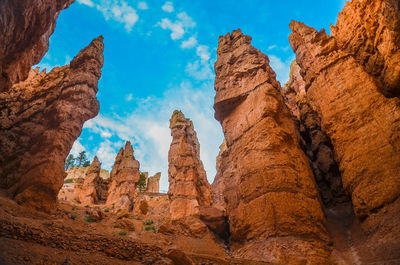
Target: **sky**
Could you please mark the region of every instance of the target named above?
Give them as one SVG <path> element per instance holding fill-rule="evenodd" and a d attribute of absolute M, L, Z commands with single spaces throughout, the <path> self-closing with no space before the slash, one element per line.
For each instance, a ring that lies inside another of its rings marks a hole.
<path fill-rule="evenodd" d="M 131 0 L 78 0 L 68 8 L 60 13 L 54 33 L 51 37 L 49 50 L 38 66 L 46 68 L 48 73 L 53 67 L 67 65 L 77 53 L 99 35 L 104 35 L 104 64 L 97 97 L 100 103 L 100 114 L 85 123 L 81 135 L 75 142 L 71 151 L 75 156 L 85 149 L 91 161 L 96 154 L 102 164 L 102 168 L 111 169 L 117 152 L 128 139 L 133 145 L 135 158 L 139 161 L 141 171 L 147 171 L 151 175 L 161 171 L 160 190 L 168 191 L 168 150 L 172 139 L 170 135 L 169 120 L 175 108 L 181 111 L 192 120 L 200 142 L 200 156 L 205 168 L 209 182 L 212 183 L 216 173 L 216 160 L 223 137 L 222 128 L 214 118 L 213 102 L 215 94 L 214 87 L 215 74 L 213 68 L 217 55 L 218 37 L 239 28 L 243 33 L 252 37 L 252 45 L 269 56 L 271 66 L 277 74 L 277 78 L 283 86 L 288 80 L 290 64 L 295 57 L 288 41 L 290 30 L 288 26 L 291 20 L 301 21 L 319 30 L 325 28 L 329 34 L 329 24 L 335 24 L 338 14 L 345 4 L 345 0 L 301 1 L 243 0 L 239 1 L 225 0 L 168 1 L 148 0 L 141 1 Z"/>

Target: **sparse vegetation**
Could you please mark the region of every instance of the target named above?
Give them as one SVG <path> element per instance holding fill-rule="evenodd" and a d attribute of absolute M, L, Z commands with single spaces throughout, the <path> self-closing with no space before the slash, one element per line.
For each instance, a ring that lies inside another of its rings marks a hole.
<path fill-rule="evenodd" d="M 109 209 L 107 208 L 103 210 L 105 211 L 104 212 L 108 213 L 109 211 Z"/>
<path fill-rule="evenodd" d="M 141 191 L 145 191 L 146 189 L 146 177 L 144 173 L 142 171 L 140 174 L 140 179 L 137 186 L 138 186 L 139 190 Z"/>
<path fill-rule="evenodd" d="M 154 223 L 153 220 L 147 220 L 142 223 L 145 225 L 152 225 Z"/>
<path fill-rule="evenodd" d="M 119 234 L 119 236 L 126 236 L 127 234 L 127 232 L 125 231 L 121 231 L 117 234 Z"/>
<path fill-rule="evenodd" d="M 75 213 L 71 213 L 70 217 L 72 220 L 76 220 L 77 219 L 77 215 Z"/>
<path fill-rule="evenodd" d="M 74 183 L 74 180 L 72 179 L 66 179 L 65 178 L 64 183 Z"/>
<path fill-rule="evenodd" d="M 86 216 L 85 219 L 87 222 L 91 223 L 95 222 L 95 220 L 89 216 Z"/>
<path fill-rule="evenodd" d="M 76 210 L 77 208 L 77 206 L 73 206 L 72 209 L 72 210 Z"/>
<path fill-rule="evenodd" d="M 70 168 L 77 166 L 87 167 L 90 166 L 90 162 L 87 157 L 86 155 L 86 151 L 83 151 L 79 153 L 79 155 L 75 158 L 71 153 L 67 158 L 65 164 L 65 170 L 67 170 Z"/>
<path fill-rule="evenodd" d="M 144 228 L 146 229 L 144 230 L 149 231 L 154 231 L 152 232 L 156 233 L 156 228 L 153 226 L 148 226 Z"/>
<path fill-rule="evenodd" d="M 89 208 L 89 205 L 86 205 L 83 207 L 88 208 Z"/>

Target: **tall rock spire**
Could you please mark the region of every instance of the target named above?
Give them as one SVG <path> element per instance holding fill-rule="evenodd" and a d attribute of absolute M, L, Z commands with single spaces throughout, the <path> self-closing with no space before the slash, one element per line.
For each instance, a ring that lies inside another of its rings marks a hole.
<path fill-rule="evenodd" d="M 192 121 L 186 118 L 182 112 L 175 110 L 170 120 L 170 124 L 171 134 L 173 138 L 168 155 L 169 167 L 168 173 L 169 175 L 169 189 L 168 194 L 171 200 L 170 211 L 172 219 L 178 219 L 186 216 L 199 215 L 199 206 L 210 206 L 212 202 L 212 198 L 210 185 L 207 180 L 206 173 L 200 158 L 200 147 Z"/>
<path fill-rule="evenodd" d="M 222 178 L 223 185 L 215 185 L 224 188 L 223 192 L 230 224 L 231 240 L 231 249 L 236 256 L 252 259 L 287 264 L 293 264 L 307 260 L 311 264 L 326 263 L 330 255 L 329 239 L 325 226 L 325 221 L 314 179 L 307 160 L 298 143 L 298 132 L 280 93 L 280 84 L 275 80 L 276 75 L 269 65 L 269 58 L 251 45 L 251 37 L 242 34 L 239 29 L 219 39 L 218 51 L 218 59 L 215 65 L 216 78 L 215 83 L 215 117 L 222 125 L 226 142 L 223 152 L 223 158 L 219 161 L 217 177 Z"/>

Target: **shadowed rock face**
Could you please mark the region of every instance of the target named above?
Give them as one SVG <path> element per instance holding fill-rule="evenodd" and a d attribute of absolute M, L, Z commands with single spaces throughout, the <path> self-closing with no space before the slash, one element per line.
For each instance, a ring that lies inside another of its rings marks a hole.
<path fill-rule="evenodd" d="M 200 158 L 200 147 L 192 121 L 186 118 L 182 112 L 175 110 L 170 120 L 170 124 L 171 134 L 173 138 L 168 155 L 169 165 L 169 189 L 168 194 L 171 201 L 170 210 L 172 219 L 179 219 L 188 216 L 199 215 L 199 210 L 200 206 L 210 206 L 212 202 L 211 187 L 207 180 L 206 173 Z"/>
<path fill-rule="evenodd" d="M 9 194 L 19 203 L 29 205 L 44 210 L 50 210 L 55 202 L 65 176 L 64 167 L 65 159 L 71 148 L 74 141 L 80 135 L 84 121 L 96 116 L 99 110 L 99 104 L 96 98 L 97 84 L 100 77 L 103 63 L 103 38 L 99 37 L 95 39 L 74 58 L 69 65 L 54 68 L 50 73 L 39 73 L 38 69 L 31 71 L 27 80 L 14 85 L 6 92 L 0 93 L 0 186 L 8 190 Z"/>
<path fill-rule="evenodd" d="M 335 39 L 337 44 L 340 49 L 350 54 L 364 66 L 367 72 L 381 82 L 379 89 L 387 96 L 400 96 L 400 2 L 397 0 L 367 0 L 363 1 L 355 0 L 348 3 L 338 17 L 337 25 L 331 27 L 332 35 Z"/>
<path fill-rule="evenodd" d="M 297 63 L 293 61 L 288 82 L 280 92 L 284 96 L 285 102 L 292 114 L 296 119 L 301 137 L 302 137 L 301 146 L 308 158 L 315 177 L 321 198 L 325 207 L 330 208 L 340 204 L 349 202 L 350 200 L 343 188 L 340 171 L 334 158 L 333 149 L 330 138 L 321 130 L 320 119 L 317 113 L 312 109 L 307 101 L 305 87 L 305 83 L 300 73 L 300 68 Z"/>
<path fill-rule="evenodd" d="M 293 32 L 289 38 L 306 84 L 307 101 L 320 118 L 322 130 L 331 138 L 334 149 L 335 158 L 342 173 L 342 181 L 344 187 L 351 197 L 355 213 L 362 222 L 362 226 L 371 241 L 366 241 L 366 245 L 370 244 L 371 250 L 379 261 L 389 258 L 400 258 L 392 253 L 400 253 L 399 239 L 391 235 L 400 233 L 400 219 L 394 209 L 399 208 L 400 182 L 399 174 L 400 170 L 400 100 L 396 98 L 387 99 L 381 92 L 384 85 L 376 79 L 376 77 L 358 56 L 348 52 L 347 48 L 343 50 L 334 37 L 330 37 L 323 31 L 318 32 L 314 29 L 298 22 L 292 22 L 290 26 Z M 362 7 L 364 3 L 368 3 L 372 1 L 354 1 L 346 5 Z M 343 15 L 339 17 L 338 25 L 342 25 L 345 17 Z M 340 27 L 335 30 L 349 30 Z"/>
<path fill-rule="evenodd" d="M 54 30 L 59 13 L 70 5 L 74 0 L 12 0 L 2 0 L 0 3 L 0 92 L 7 91 L 15 83 L 25 80 L 28 76 L 31 66 L 40 62 L 40 61 L 47 51 L 49 46 L 49 39 Z"/>
<path fill-rule="evenodd" d="M 125 148 L 121 148 L 119 152 L 116 157 L 115 162 L 110 175 L 110 179 L 111 183 L 108 191 L 108 195 L 106 205 L 112 205 L 116 210 L 123 209 L 131 211 L 133 208 L 133 202 L 137 195 L 137 190 L 136 192 L 137 185 L 140 179 L 140 169 L 139 171 L 140 164 L 135 158 L 133 154 L 133 149 L 130 142 L 128 140 L 125 145 Z"/>
<path fill-rule="evenodd" d="M 222 150 L 222 156 L 218 166 L 218 177 L 223 179 L 224 187 L 224 199 L 230 224 L 231 240 L 231 249 L 235 255 L 252 259 L 289 264 L 297 264 L 304 261 L 313 264 L 326 262 L 330 254 L 329 241 L 325 226 L 325 221 L 313 176 L 306 157 L 298 145 L 299 138 L 295 125 L 279 91 L 280 87 L 270 66 L 268 57 L 255 48 L 251 46 L 251 37 L 243 35 L 239 29 L 219 39 L 218 51 L 218 59 L 215 65 L 216 78 L 215 83 L 215 117 L 222 125 L 226 141 L 226 150 Z"/>

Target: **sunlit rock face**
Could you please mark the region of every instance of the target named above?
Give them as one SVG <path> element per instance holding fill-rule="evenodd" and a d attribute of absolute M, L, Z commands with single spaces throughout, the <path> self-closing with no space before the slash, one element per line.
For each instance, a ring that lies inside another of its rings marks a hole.
<path fill-rule="evenodd" d="M 22 1 L 8 0 L 2 0 L 0 3 L 0 92 L 7 91 L 14 84 L 23 81 L 27 78 L 32 65 L 38 64 L 47 51 L 49 46 L 49 39 L 54 31 L 57 17 L 61 11 L 69 6 L 75 0 L 26 0 Z"/>
<path fill-rule="evenodd" d="M 170 208 L 171 218 L 174 220 L 189 216 L 199 216 L 201 206 L 210 206 L 212 202 L 211 187 L 207 180 L 207 176 L 200 158 L 200 147 L 192 121 L 186 118 L 182 112 L 175 110 L 170 120 L 170 124 L 171 134 L 173 139 L 171 143 L 168 155 L 169 167 L 168 173 L 169 175 L 169 189 L 168 194 L 171 201 Z"/>
<path fill-rule="evenodd" d="M 147 192 L 158 193 L 159 191 L 159 183 L 161 175 L 161 172 L 159 172 L 155 174 L 155 175 L 148 178 L 146 190 Z"/>
<path fill-rule="evenodd" d="M 366 71 L 380 82 L 379 90 L 387 96 L 400 96 L 400 4 L 398 0 L 355 0 L 348 3 L 339 15 L 336 25 L 331 27 L 332 35 L 335 38 L 338 48 L 351 55 L 363 65 Z"/>
<path fill-rule="evenodd" d="M 131 211 L 133 211 L 134 201 L 137 196 L 137 185 L 140 179 L 140 169 L 139 171 L 140 164 L 135 158 L 133 152 L 133 148 L 128 140 L 125 145 L 125 148 L 121 148 L 116 157 L 115 162 L 110 175 L 110 184 L 106 204 L 112 206 L 112 209 L 120 210 L 121 209 Z"/>
<path fill-rule="evenodd" d="M 100 79 L 103 62 L 103 38 L 99 37 L 95 39 L 74 58 L 69 65 L 54 68 L 50 73 L 41 72 L 37 69 L 31 70 L 28 77 L 25 81 L 15 84 L 5 92 L 0 93 L 0 184 L 17 202 L 47 211 L 52 209 L 65 176 L 64 167 L 65 159 L 71 149 L 73 143 L 80 134 L 85 121 L 96 116 L 99 110 L 99 103 L 96 98 L 98 80 Z"/>
<path fill-rule="evenodd" d="M 280 93 L 280 85 L 276 80 L 276 75 L 269 65 L 269 58 L 251 45 L 251 37 L 242 34 L 240 29 L 219 38 L 218 59 L 215 65 L 216 78 L 215 83 L 216 94 L 214 107 L 216 119 L 221 123 L 225 135 L 226 147 L 222 147 L 219 159 L 217 177 L 223 179 L 222 189 L 231 231 L 230 245 L 234 255 L 251 259 L 275 262 L 286 264 L 298 264 L 302 262 L 311 264 L 326 263 L 330 255 L 329 240 L 325 226 L 325 221 L 313 176 L 306 157 L 298 145 L 299 137 L 296 127 Z"/>
<path fill-rule="evenodd" d="M 292 33 L 289 38 L 305 82 L 306 97 L 311 109 L 318 114 L 322 130 L 331 138 L 335 159 L 339 166 L 344 188 L 351 197 L 355 213 L 361 222 L 362 228 L 368 237 L 364 244 L 372 251 L 376 261 L 399 258 L 400 240 L 392 235 L 400 233 L 400 219 L 398 215 L 400 188 L 400 100 L 396 98 L 386 98 L 383 93 L 398 93 L 393 90 L 397 73 L 398 63 L 393 64 L 399 54 L 398 43 L 392 41 L 399 33 L 398 21 L 398 2 L 392 1 L 353 1 L 348 3 L 339 17 L 336 27 L 332 29 L 332 36 L 328 36 L 323 30 L 319 32 L 299 22 L 291 22 Z M 349 34 L 358 36 L 350 41 Z"/>

